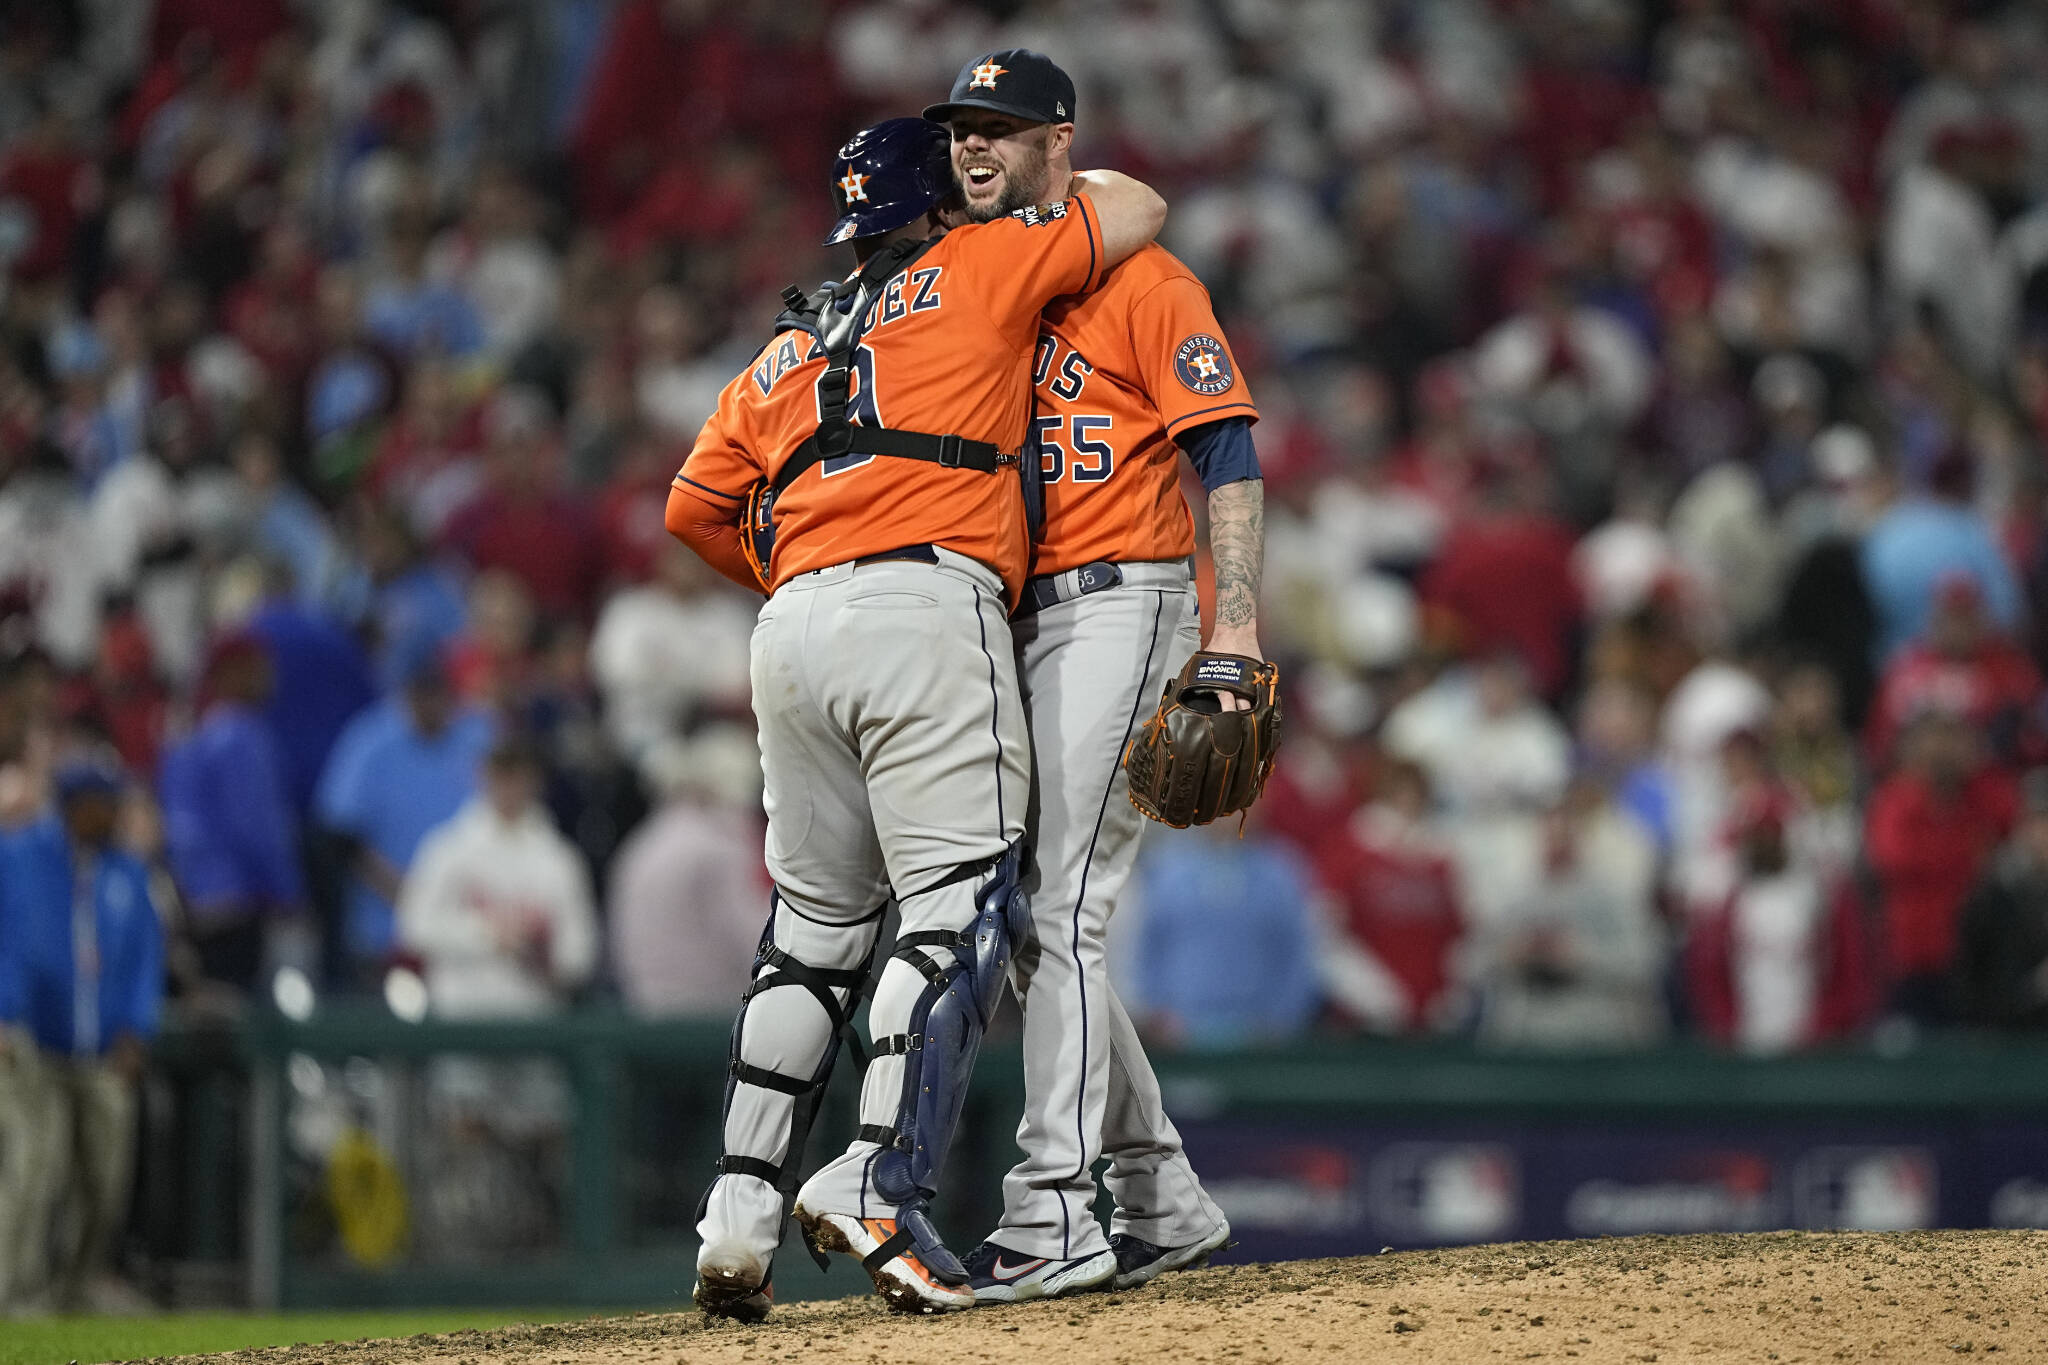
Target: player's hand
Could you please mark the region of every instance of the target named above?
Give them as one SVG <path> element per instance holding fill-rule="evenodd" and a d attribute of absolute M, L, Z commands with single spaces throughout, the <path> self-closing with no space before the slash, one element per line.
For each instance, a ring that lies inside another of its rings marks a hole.
<path fill-rule="evenodd" d="M 1264 661 L 1264 657 L 1257 639 L 1255 626 L 1248 625 L 1237 627 L 1217 626 L 1203 648 L 1206 652 L 1234 654 Z M 1240 711 L 1249 709 L 1250 703 L 1235 694 L 1220 692 L 1217 695 L 1223 711 Z"/>

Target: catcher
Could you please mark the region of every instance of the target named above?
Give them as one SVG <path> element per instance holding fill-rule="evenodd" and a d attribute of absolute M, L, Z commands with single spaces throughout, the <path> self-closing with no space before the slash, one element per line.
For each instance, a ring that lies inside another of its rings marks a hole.
<path fill-rule="evenodd" d="M 1011 977 L 1023 1009 L 1027 1101 L 1017 1138 L 1025 1156 L 1004 1181 L 1004 1220 L 966 1260 L 977 1299 L 1007 1301 L 1142 1284 L 1161 1272 L 1197 1264 L 1229 1240 L 1229 1224 L 1190 1168 L 1130 1019 L 1108 982 L 1104 938 L 1108 920 L 1136 860 L 1141 810 L 1181 826 L 1244 809 L 1257 795 L 1278 739 L 1273 667 L 1262 662 L 1254 617 L 1262 562 L 1262 481 L 1249 427 L 1258 416 L 1202 286 L 1172 254 L 1152 244 L 1110 270 L 1095 293 L 1056 300 L 1044 313 L 1034 363 L 1044 519 L 1012 628 L 1036 771 L 1030 834 L 1036 864 L 1025 877 L 1031 931 L 1018 947 Z M 983 223 L 1062 195 L 1069 183 L 1076 100 L 1072 80 L 1045 55 L 1014 48 L 985 54 L 961 69 L 948 101 L 924 112 L 952 129 L 952 166 L 970 219 Z M 1178 484 L 1183 451 L 1206 484 L 1218 612 L 1203 653 L 1190 567 L 1196 528 Z M 1116 1210 L 1108 1238 L 1095 1218 L 1094 1162 L 1105 1154 Z M 1178 673 L 1158 717 L 1145 718 Z M 1119 760 L 1131 750 L 1129 791 Z"/>

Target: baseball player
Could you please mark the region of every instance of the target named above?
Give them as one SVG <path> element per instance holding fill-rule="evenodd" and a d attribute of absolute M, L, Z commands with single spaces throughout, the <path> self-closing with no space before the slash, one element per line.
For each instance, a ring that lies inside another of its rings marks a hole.
<path fill-rule="evenodd" d="M 1262 562 L 1262 480 L 1249 429 L 1257 414 L 1202 286 L 1176 257 L 1152 244 L 1114 268 L 1093 294 L 1056 300 L 1045 312 L 1033 364 L 1045 515 L 1012 629 L 1037 774 L 1029 839 L 1036 860 L 1025 881 L 1032 930 L 1018 946 L 1012 972 L 1023 1012 L 1027 1105 L 1017 1136 L 1025 1156 L 1006 1178 L 1004 1221 L 966 1261 L 978 1299 L 1006 1301 L 1071 1293 L 1110 1281 L 1122 1289 L 1199 1262 L 1228 1241 L 1228 1223 L 1190 1168 L 1128 1014 L 1110 986 L 1105 955 L 1106 923 L 1132 870 L 1143 820 L 1128 799 L 1120 759 L 1134 731 L 1200 643 L 1197 596 L 1189 575 L 1195 524 L 1179 488 L 1178 451 L 1188 454 L 1207 489 L 1218 608 L 1206 649 L 1261 659 L 1254 616 Z M 990 52 L 963 67 L 947 101 L 924 112 L 951 127 L 953 167 L 972 221 L 997 220 L 1020 206 L 1057 199 L 1068 183 L 1076 101 L 1071 79 L 1043 54 L 1018 49 Z M 1105 1153 L 1116 1210 L 1109 1239 L 1094 1218 L 1094 1162 Z"/>
<path fill-rule="evenodd" d="M 758 483 L 773 489 L 774 539 L 752 651 L 753 700 L 760 730 L 773 910 L 735 1027 L 720 1163 L 700 1214 L 697 1300 L 708 1313 L 756 1320 L 769 1309 L 769 1275 L 790 1199 L 812 1248 L 855 1255 L 893 1308 L 929 1313 L 973 1306 L 964 1266 L 941 1242 L 928 1215 L 982 1030 L 1006 977 L 1011 915 L 1020 912 L 1021 846 L 1029 788 L 1028 743 L 1006 622 L 1027 577 L 1029 549 L 1017 455 L 1030 427 L 1031 362 L 1041 308 L 1060 294 L 1084 293 L 1157 232 L 1165 206 L 1146 186 L 1111 172 L 1076 177 L 1069 197 L 944 234 L 935 208 L 952 193 L 946 131 L 917 119 L 894 119 L 859 133 L 841 149 L 832 178 L 840 218 L 828 241 L 854 243 L 858 270 L 807 298 L 791 289 L 775 337 L 727 387 L 673 485 L 666 524 L 730 578 L 753 584 L 741 512 Z M 901 929 L 870 1006 L 874 1056 L 862 1081 L 857 1138 L 797 1190 L 803 1139 L 868 971 L 886 901 L 898 903 Z"/>

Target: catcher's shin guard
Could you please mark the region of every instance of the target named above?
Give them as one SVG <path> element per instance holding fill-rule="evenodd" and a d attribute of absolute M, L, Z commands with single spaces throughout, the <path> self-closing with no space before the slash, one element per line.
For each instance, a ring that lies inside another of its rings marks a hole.
<path fill-rule="evenodd" d="M 847 936 L 835 958 L 856 965 L 818 966 L 801 962 L 774 942 L 779 911 L 798 912 L 777 894 L 771 895 L 771 910 L 756 957 L 752 979 L 735 1018 L 721 1124 L 725 1148 L 697 1209 L 699 1222 L 705 1220 L 718 1179 L 728 1175 L 753 1176 L 767 1183 L 780 1195 L 785 1219 L 797 1186 L 807 1138 L 831 1076 L 842 1040 L 863 1068 L 868 1058 L 851 1023 L 870 972 L 886 902 L 858 921 L 834 928 Z M 756 1154 L 731 1151 L 731 1119 L 743 1086 L 792 1096 L 790 1116 L 780 1142 L 754 1143 Z M 770 1052 L 815 1052 L 815 1058 L 787 1071 L 759 1064 Z M 750 1037 L 749 1016 L 770 1009 L 783 1027 L 774 1039 L 764 1027 Z M 772 1159 L 778 1145 L 781 1159 Z"/>
<path fill-rule="evenodd" d="M 1021 922 L 1026 908 L 1021 888 L 1024 853 L 1022 842 L 1013 845 L 993 863 L 972 866 L 969 875 L 987 868 L 992 874 L 974 895 L 975 917 L 965 929 L 924 931 L 899 936 L 893 955 L 923 975 L 928 984 L 913 1006 L 906 1032 L 876 1042 L 877 1055 L 902 1055 L 904 1064 L 898 1112 L 893 1129 L 864 1124 L 859 1136 L 883 1144 L 872 1169 L 875 1192 L 898 1206 L 899 1233 L 935 1278 L 947 1284 L 966 1284 L 965 1266 L 942 1243 L 926 1211 L 956 1129 L 981 1039 L 1000 998 L 1010 960 L 1013 922 Z"/>

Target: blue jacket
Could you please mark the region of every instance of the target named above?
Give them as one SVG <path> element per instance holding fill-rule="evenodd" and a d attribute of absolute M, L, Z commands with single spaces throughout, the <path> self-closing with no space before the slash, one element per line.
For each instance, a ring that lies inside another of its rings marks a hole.
<path fill-rule="evenodd" d="M 47 816 L 27 828 L 0 835 L 0 1016 L 26 1025 L 43 1048 L 69 1055 L 101 1055 L 123 1032 L 147 1039 L 155 1033 L 164 983 L 163 933 L 144 865 L 128 854 L 110 850 L 99 855 L 90 867 L 84 896 L 77 898 L 73 850 L 58 818 Z"/>
<path fill-rule="evenodd" d="M 1946 573 L 1965 573 L 1978 583 L 1989 616 L 2003 629 L 2014 629 L 2021 618 L 2024 603 L 2016 580 L 1988 524 L 1975 510 L 1922 498 L 1906 498 L 1891 508 L 1867 533 L 1861 547 L 1861 569 L 1879 624 L 1878 665 L 1924 635 L 1931 617 L 1936 589 Z"/>
<path fill-rule="evenodd" d="M 1193 1044 L 1231 1046 L 1294 1036 L 1307 1029 L 1320 1003 L 1320 989 L 1314 965 L 1307 870 L 1290 847 L 1259 835 L 1244 839 L 1185 833 L 1149 840 L 1137 871 L 1145 907 L 1138 935 L 1134 981 L 1142 1008 L 1175 1014 Z"/>
<path fill-rule="evenodd" d="M 310 807 L 317 781 L 334 743 L 349 721 L 375 699 L 376 691 L 368 658 L 349 634 L 317 610 L 275 598 L 255 613 L 248 628 L 266 643 L 275 674 L 272 693 L 263 713 L 275 741 L 285 783 L 297 812 L 303 815 Z"/>
<path fill-rule="evenodd" d="M 180 890 L 197 919 L 224 912 L 254 913 L 296 906 L 304 897 L 296 829 L 280 756 L 268 726 L 259 714 L 239 704 L 220 703 L 209 709 L 196 731 L 165 754 L 159 779 L 169 863 Z"/>
<path fill-rule="evenodd" d="M 495 724 L 486 712 L 459 710 L 440 734 L 429 739 L 416 729 L 403 694 L 388 697 L 359 713 L 337 739 L 315 794 L 314 817 L 322 826 L 355 838 L 403 873 L 427 833 L 455 815 L 477 787 L 478 769 L 495 736 Z M 357 878 L 351 885 L 345 939 L 351 953 L 370 962 L 381 958 L 395 943 L 395 910 Z"/>

